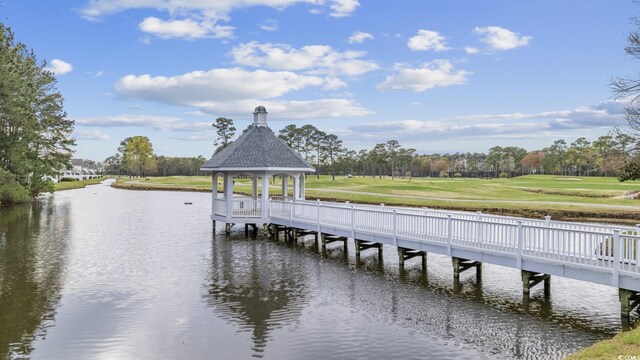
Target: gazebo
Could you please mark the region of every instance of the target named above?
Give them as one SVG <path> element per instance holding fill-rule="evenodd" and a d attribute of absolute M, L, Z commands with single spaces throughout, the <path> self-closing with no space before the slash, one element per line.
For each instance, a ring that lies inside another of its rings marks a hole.
<path fill-rule="evenodd" d="M 226 223 L 226 232 L 229 233 L 231 225 L 236 223 L 261 225 L 268 222 L 269 210 L 269 178 L 275 176 L 282 176 L 282 195 L 278 199 L 297 201 L 305 199 L 305 173 L 316 171 L 299 154 L 277 137 L 267 125 L 267 112 L 264 106 L 257 106 L 254 112 L 254 122 L 242 135 L 202 165 L 201 171 L 212 171 L 212 212 L 211 217 L 215 228 L 215 221 L 220 221 Z M 234 186 L 246 187 L 243 191 L 251 195 L 233 194 Z M 221 176 L 223 184 L 223 194 L 218 194 L 218 180 Z M 292 178 L 293 194 L 288 195 L 288 181 Z"/>

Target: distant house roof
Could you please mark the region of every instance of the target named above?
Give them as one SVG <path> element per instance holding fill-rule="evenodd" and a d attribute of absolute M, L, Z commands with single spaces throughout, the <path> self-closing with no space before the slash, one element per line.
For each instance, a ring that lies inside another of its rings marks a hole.
<path fill-rule="evenodd" d="M 84 159 L 71 159 L 71 165 L 74 166 L 82 166 L 84 161 Z"/>
<path fill-rule="evenodd" d="M 261 126 L 254 124 L 249 130 L 202 165 L 201 170 L 207 171 L 220 170 L 290 170 L 315 171 L 315 169 L 303 159 L 300 155 L 281 140 L 266 126 Z"/>

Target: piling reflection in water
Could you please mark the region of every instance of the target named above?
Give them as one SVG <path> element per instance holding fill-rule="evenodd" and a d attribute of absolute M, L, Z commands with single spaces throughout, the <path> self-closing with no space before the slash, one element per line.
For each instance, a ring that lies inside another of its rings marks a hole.
<path fill-rule="evenodd" d="M 261 357 L 270 337 L 269 332 L 293 322 L 299 318 L 306 303 L 305 274 L 297 270 L 298 264 L 292 267 L 292 257 L 300 257 L 286 251 L 274 253 L 268 249 L 269 244 L 262 240 L 249 240 L 231 239 L 222 235 L 212 236 L 211 270 L 206 301 L 208 305 L 214 307 L 216 314 L 239 326 L 242 331 L 250 331 L 252 335 L 252 348 L 254 357 Z"/>
<path fill-rule="evenodd" d="M 66 249 L 65 234 L 68 230 L 68 216 L 53 216 L 66 210 L 63 205 L 56 205 L 49 199 L 41 199 L 29 204 L 0 208 L 0 357 L 9 359 L 27 356 L 33 351 L 32 343 L 34 339 L 45 336 L 48 327 L 53 325 L 55 311 L 59 298 Z"/>

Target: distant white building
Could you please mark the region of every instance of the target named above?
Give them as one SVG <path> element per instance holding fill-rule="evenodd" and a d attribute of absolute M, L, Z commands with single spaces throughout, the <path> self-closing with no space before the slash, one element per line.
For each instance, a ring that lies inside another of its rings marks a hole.
<path fill-rule="evenodd" d="M 63 170 L 59 177 L 60 179 L 65 178 L 72 178 L 78 180 L 84 180 L 89 179 L 96 178 L 100 176 L 98 173 L 94 162 L 89 160 L 83 159 L 71 159 L 71 168 Z"/>

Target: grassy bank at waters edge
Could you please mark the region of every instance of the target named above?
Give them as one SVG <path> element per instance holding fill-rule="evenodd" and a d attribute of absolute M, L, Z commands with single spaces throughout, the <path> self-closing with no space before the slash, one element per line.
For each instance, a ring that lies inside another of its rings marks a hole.
<path fill-rule="evenodd" d="M 67 190 L 74 189 L 83 188 L 89 185 L 97 184 L 106 179 L 106 178 L 102 177 L 104 178 L 97 178 L 79 181 L 59 182 L 55 184 L 55 191 Z"/>
<path fill-rule="evenodd" d="M 615 222 L 631 224 L 640 223 L 640 200 L 624 198 L 640 190 L 640 182 L 618 182 L 616 178 L 547 176 L 539 175 L 523 176 L 510 179 L 485 179 L 395 178 L 355 178 L 337 177 L 334 182 L 330 176 L 309 175 L 305 186 L 307 199 L 315 199 L 376 204 L 400 205 L 506 214 L 537 218 L 549 215 L 556 219 Z M 211 176 L 181 177 L 120 178 L 114 187 L 138 190 L 211 191 Z M 248 194 L 251 188 L 249 180 L 236 178 L 233 192 Z M 271 183 L 270 194 L 275 195 L 281 194 L 280 178 Z M 222 192 L 222 182 L 218 183 L 218 191 Z"/>
<path fill-rule="evenodd" d="M 565 358 L 565 360 L 596 360 L 629 359 L 640 359 L 640 328 L 636 328 L 636 329 L 618 334 L 611 339 L 598 342 L 591 346 Z"/>

